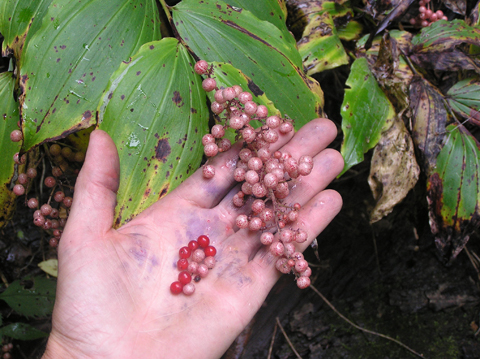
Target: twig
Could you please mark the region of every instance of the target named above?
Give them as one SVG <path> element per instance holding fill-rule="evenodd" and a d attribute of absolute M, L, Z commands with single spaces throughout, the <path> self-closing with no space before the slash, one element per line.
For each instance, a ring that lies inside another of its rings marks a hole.
<path fill-rule="evenodd" d="M 298 359 L 302 359 L 302 358 L 296 350 L 293 345 L 286 333 L 280 322 L 279 318 L 277 316 L 276 319 L 277 324 L 282 332 L 287 342 L 294 353 Z"/>
<path fill-rule="evenodd" d="M 351 321 L 338 311 L 333 305 L 333 304 L 328 301 L 325 296 L 312 285 L 309 286 L 315 293 L 319 295 L 326 304 L 340 317 L 345 321 L 355 328 L 361 331 L 392 341 L 401 346 L 415 355 L 421 358 L 425 358 L 423 354 L 418 353 L 409 347 L 397 340 L 393 338 L 386 335 L 369 330 L 359 326 Z"/>
<path fill-rule="evenodd" d="M 466 245 L 464 248 L 467 255 L 469 259 L 472 264 L 472 265 L 477 273 L 477 276 L 480 280 L 480 272 L 478 267 L 478 263 L 475 252 L 472 253 L 476 256 L 475 257 L 473 256 L 472 255 L 468 249 Z"/>
<path fill-rule="evenodd" d="M 275 323 L 274 330 L 272 335 L 272 339 L 271 340 L 268 354 L 267 359 L 271 359 L 271 355 L 273 350 L 273 346 L 275 339 L 277 329 L 278 325 L 279 324 Z"/>

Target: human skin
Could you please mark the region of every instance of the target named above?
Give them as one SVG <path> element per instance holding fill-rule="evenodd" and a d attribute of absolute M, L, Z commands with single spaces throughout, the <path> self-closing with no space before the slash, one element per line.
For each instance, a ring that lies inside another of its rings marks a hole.
<path fill-rule="evenodd" d="M 97 130 L 92 133 L 85 161 L 77 180 L 71 212 L 58 249 L 59 269 L 57 292 L 52 322 L 53 326 L 43 358 L 197 358 L 219 358 L 258 311 L 270 290 L 281 275 L 275 268 L 275 257 L 258 241 L 261 233 L 235 227 L 235 219 L 239 214 L 246 213 L 248 204 L 239 209 L 232 205 L 232 196 L 239 191 L 232 174 L 239 149 L 238 145 L 210 160 L 216 170 L 215 177 L 207 181 L 199 170 L 173 191 L 117 230 L 112 228 L 120 168 L 116 148 L 110 137 L 103 131 Z M 285 203 L 301 203 L 300 217 L 293 227 L 304 229 L 308 234 L 308 241 L 296 246 L 302 252 L 339 212 L 343 201 L 337 192 L 324 189 L 343 170 L 343 159 L 337 151 L 325 148 L 338 134 L 335 125 L 327 119 L 315 119 L 304 126 L 295 134 L 283 135 L 271 148 L 290 152 L 295 159 L 307 154 L 314 158 L 313 173 L 297 180 Z M 205 233 L 217 249 L 217 264 L 207 277 L 196 283 L 196 292 L 190 296 L 171 294 L 169 288 L 179 273 L 175 266 L 179 248 Z"/>

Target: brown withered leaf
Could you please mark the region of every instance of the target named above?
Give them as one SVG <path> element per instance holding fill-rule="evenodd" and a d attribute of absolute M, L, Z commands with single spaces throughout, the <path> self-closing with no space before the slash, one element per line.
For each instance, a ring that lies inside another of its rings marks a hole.
<path fill-rule="evenodd" d="M 480 1 L 477 1 L 476 5 L 475 6 L 472 10 L 468 19 L 469 25 L 474 26 L 479 24 L 480 16 Z"/>
<path fill-rule="evenodd" d="M 384 30 L 391 24 L 397 20 L 401 19 L 410 6 L 415 0 L 400 0 L 393 9 L 393 10 L 389 12 L 387 16 L 384 17 L 375 30 L 371 34 L 368 39 L 366 44 L 366 48 L 368 49 L 374 37 L 379 34 Z"/>
<path fill-rule="evenodd" d="M 396 7 L 405 0 L 365 0 L 366 5 L 363 11 L 376 20 L 381 20 L 385 18 L 385 14 L 390 10 Z"/>
<path fill-rule="evenodd" d="M 442 148 L 443 140 L 445 136 L 445 128 L 447 121 L 447 112 L 444 103 L 443 96 L 436 88 L 423 78 L 417 75 L 413 79 L 410 88 L 411 129 L 413 141 L 423 157 L 421 165 L 427 175 L 430 175 L 435 166 L 438 154 Z"/>
<path fill-rule="evenodd" d="M 368 182 L 376 202 L 375 206 L 370 215 L 370 221 L 372 224 L 392 212 L 394 206 L 401 202 L 418 181 L 420 169 L 415 157 L 413 142 L 404 123 L 401 119 L 396 118 L 392 126 L 382 134 L 382 137 L 376 147 L 373 154 Z"/>
<path fill-rule="evenodd" d="M 458 49 L 453 49 L 450 51 L 439 51 L 423 53 L 415 53 L 410 56 L 411 60 L 420 66 L 429 69 L 445 71 L 452 71 L 473 70 L 478 73 L 480 73 L 480 62 L 473 57 L 466 54 Z"/>
<path fill-rule="evenodd" d="M 443 0 L 443 2 L 447 8 L 451 10 L 455 13 L 465 16 L 466 14 L 466 0 Z"/>
<path fill-rule="evenodd" d="M 401 52 L 406 50 L 404 40 L 412 37 L 407 33 L 395 32 L 392 37 L 390 33 L 385 33 L 382 38 L 375 63 L 371 68 L 378 82 L 395 108 L 396 112 L 401 115 L 408 106 L 409 102 L 409 85 L 413 77 L 413 72 L 405 61 L 401 56 Z"/>

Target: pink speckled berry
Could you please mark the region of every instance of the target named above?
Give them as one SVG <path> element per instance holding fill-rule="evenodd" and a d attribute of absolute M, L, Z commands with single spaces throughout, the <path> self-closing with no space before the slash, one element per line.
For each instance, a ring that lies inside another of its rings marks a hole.
<path fill-rule="evenodd" d="M 209 179 L 213 178 L 215 175 L 215 168 L 211 165 L 205 165 L 202 170 L 203 176 L 204 178 Z"/>

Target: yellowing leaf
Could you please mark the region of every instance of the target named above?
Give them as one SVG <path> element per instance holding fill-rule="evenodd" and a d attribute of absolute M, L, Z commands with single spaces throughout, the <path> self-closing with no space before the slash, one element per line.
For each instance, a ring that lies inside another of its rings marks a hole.
<path fill-rule="evenodd" d="M 38 265 L 40 268 L 41 269 L 48 274 L 54 277 L 58 277 L 58 260 L 56 259 L 48 259 L 50 260 L 43 261 L 38 264 Z"/>
<path fill-rule="evenodd" d="M 418 181 L 420 172 L 420 168 L 416 161 L 413 142 L 402 120 L 397 118 L 389 129 L 383 133 L 381 138 L 374 150 L 368 182 L 372 191 L 376 204 L 370 215 L 370 222 L 374 223 L 393 211 L 394 206 L 401 202 Z"/>

